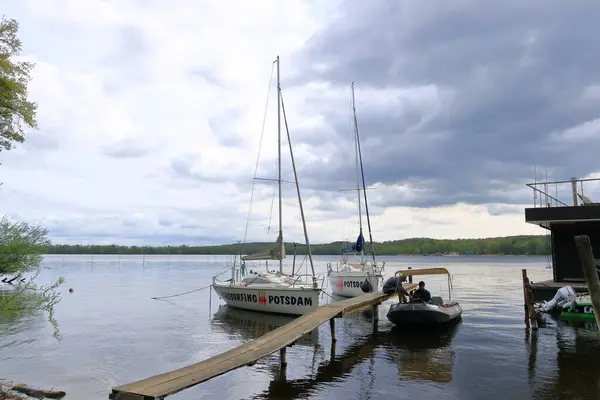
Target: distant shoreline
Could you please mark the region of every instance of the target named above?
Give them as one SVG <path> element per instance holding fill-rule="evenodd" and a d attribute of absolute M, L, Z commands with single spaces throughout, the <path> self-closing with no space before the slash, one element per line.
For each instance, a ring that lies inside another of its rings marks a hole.
<path fill-rule="evenodd" d="M 131 256 L 138 256 L 136 257 L 145 256 L 233 256 L 237 254 L 195 254 L 157 253 L 152 254 L 136 253 L 131 253 L 127 254 L 123 253 L 46 253 L 43 255 L 56 256 L 120 256 L 126 257 Z M 470 255 L 460 254 L 456 256 L 437 254 L 377 254 L 376 257 L 386 257 L 407 256 L 416 257 L 420 256 L 441 257 L 531 257 L 533 256 L 538 257 L 547 256 L 550 254 L 474 254 Z M 313 254 L 313 256 L 320 256 L 339 257 L 341 254 Z M 288 255 L 289 258 L 292 255 Z"/>
<path fill-rule="evenodd" d="M 400 240 L 380 242 L 374 242 L 373 247 L 376 255 L 381 256 L 411 255 L 434 256 L 451 256 L 536 255 L 548 255 L 550 251 L 549 235 L 522 235 L 505 237 L 474 239 L 446 239 L 412 238 Z M 130 254 L 147 255 L 219 255 L 250 254 L 273 247 L 275 243 L 261 242 L 250 242 L 252 243 L 229 244 L 210 246 L 171 245 L 167 246 L 122 246 L 114 244 L 110 245 L 80 245 L 56 244 L 47 247 L 45 254 L 75 254 L 82 255 L 89 254 L 102 255 L 117 254 L 126 255 Z M 339 241 L 325 244 L 311 244 L 311 251 L 313 255 L 340 255 L 343 248 L 348 247 L 352 243 Z M 295 244 L 287 242 L 285 246 L 286 253 L 291 257 L 295 250 L 297 255 L 304 255 L 306 246 L 300 243 Z M 370 254 L 370 245 L 367 241 L 364 252 Z"/>

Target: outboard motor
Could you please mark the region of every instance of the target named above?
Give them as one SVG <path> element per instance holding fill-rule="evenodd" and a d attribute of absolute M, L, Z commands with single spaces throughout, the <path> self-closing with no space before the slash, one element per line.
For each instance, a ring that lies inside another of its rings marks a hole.
<path fill-rule="evenodd" d="M 394 276 L 395 277 L 390 277 L 384 284 L 382 290 L 385 294 L 392 294 L 396 293 L 396 291 L 398 284 L 398 278 Z"/>
<path fill-rule="evenodd" d="M 546 301 L 539 305 L 538 310 L 542 312 L 547 312 L 552 310 L 556 307 L 572 301 L 577 299 L 576 294 L 571 286 L 564 286 L 558 290 L 552 300 L 546 302 Z"/>
<path fill-rule="evenodd" d="M 372 286 L 367 278 L 366 278 L 364 282 L 361 285 L 361 290 L 365 293 L 370 293 L 372 290 Z"/>

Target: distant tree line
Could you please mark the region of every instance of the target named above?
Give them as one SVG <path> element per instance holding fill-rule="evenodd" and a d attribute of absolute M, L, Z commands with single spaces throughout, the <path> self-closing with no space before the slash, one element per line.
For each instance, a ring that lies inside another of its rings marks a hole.
<path fill-rule="evenodd" d="M 465 255 L 547 255 L 550 251 L 549 236 L 542 235 L 534 236 L 516 236 L 476 239 L 444 239 L 414 238 L 401 240 L 378 242 L 374 243 L 376 255 L 431 255 L 456 253 Z M 57 244 L 48 246 L 47 254 L 167 254 L 190 255 L 214 255 L 249 254 L 272 247 L 275 243 L 259 242 L 209 246 L 190 246 L 186 245 L 170 246 L 120 246 L 115 244 L 109 245 L 77 245 Z M 337 241 L 332 243 L 311 245 L 312 255 L 329 255 L 340 254 L 342 248 L 348 246 L 348 242 Z M 299 255 L 305 255 L 305 245 L 301 244 L 285 243 L 286 253 L 290 255 L 295 252 Z M 369 251 L 369 243 L 366 243 L 366 251 Z"/>

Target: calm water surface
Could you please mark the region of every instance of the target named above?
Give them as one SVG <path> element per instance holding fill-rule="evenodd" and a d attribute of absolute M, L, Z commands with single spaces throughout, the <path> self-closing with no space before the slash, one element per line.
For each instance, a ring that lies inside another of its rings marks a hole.
<path fill-rule="evenodd" d="M 600 399 L 600 334 L 588 327 L 573 327 L 549 318 L 536 337 L 528 336 L 523 320 L 521 269 L 527 268 L 532 281 L 550 279 L 545 257 L 387 257 L 387 274 L 404 267 L 445 266 L 454 276 L 454 296 L 464 307 L 463 321 L 454 328 L 428 335 L 418 335 L 408 331 L 395 331 L 385 317 L 389 303 L 380 308 L 379 335 L 372 337 L 369 311 L 356 314 L 336 322 L 338 341 L 332 354 L 328 324 L 288 349 L 287 382 L 279 380 L 278 355 L 262 360 L 253 367 L 240 369 L 170 397 L 175 400 L 206 398 L 231 399 L 370 399 L 393 398 L 436 399 Z M 161 301 L 150 298 L 184 292 L 210 284 L 212 276 L 222 271 L 229 257 L 199 256 L 126 256 L 47 256 L 40 279 L 49 282 L 59 276 L 65 277 L 62 300 L 55 312 L 64 338 L 60 343 L 52 337 L 52 331 L 43 317 L 30 317 L 2 329 L 0 340 L 0 378 L 23 382 L 40 387 L 53 387 L 67 391 L 67 399 L 107 399 L 112 387 L 197 362 L 231 348 L 286 323 L 290 318 L 257 314 L 227 309 L 214 293 L 205 290 Z M 428 288 L 447 299 L 447 288 L 440 279 L 427 277 Z M 325 263 L 336 257 L 314 257 L 318 272 L 325 274 Z"/>

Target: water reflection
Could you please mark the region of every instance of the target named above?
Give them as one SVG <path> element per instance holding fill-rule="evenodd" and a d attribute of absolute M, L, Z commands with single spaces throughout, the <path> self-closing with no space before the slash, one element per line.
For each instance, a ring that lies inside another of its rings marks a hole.
<path fill-rule="evenodd" d="M 342 381 L 350 375 L 357 375 L 352 371 L 360 364 L 367 364 L 364 369 L 367 376 L 361 377 L 366 380 L 367 384 L 361 387 L 360 392 L 365 398 L 369 398 L 373 393 L 375 379 L 378 371 L 375 365 L 376 359 L 380 370 L 382 357 L 375 354 L 380 349 L 384 349 L 386 359 L 398 367 L 398 380 L 422 380 L 440 383 L 450 382 L 452 378 L 452 369 L 455 356 L 455 352 L 451 347 L 452 340 L 456 333 L 461 320 L 446 327 L 425 333 L 421 332 L 411 332 L 394 327 L 390 330 L 363 336 L 341 354 L 337 356 L 333 352 L 330 360 L 322 362 L 318 367 L 316 373 L 306 378 L 285 381 L 275 380 L 270 382 L 268 390 L 253 397 L 253 399 L 307 398 L 325 384 Z M 363 319 L 365 315 L 356 314 L 356 319 Z"/>
<path fill-rule="evenodd" d="M 259 337 L 284 325 L 296 319 L 292 316 L 270 314 L 233 308 L 226 305 L 220 305 L 218 309 L 213 316 L 211 323 L 213 328 L 217 331 L 228 335 L 230 339 L 239 340 L 243 343 Z M 298 339 L 294 346 L 309 346 L 313 348 L 312 353 L 312 366 L 316 365 L 316 358 L 319 346 L 318 335 L 318 329 L 314 330 Z M 274 379 L 278 381 L 285 380 L 286 371 L 281 369 L 278 362 L 270 362 L 266 360 L 262 360 L 258 363 L 263 366 L 260 369 L 266 372 Z"/>
<path fill-rule="evenodd" d="M 597 358 L 600 353 L 600 334 L 595 323 L 588 321 L 564 321 L 550 315 L 544 315 L 545 323 L 556 325 L 554 334 L 556 347 L 556 372 L 546 385 L 537 385 L 533 391 L 533 397 L 540 400 L 545 399 L 567 398 L 588 399 L 600 399 L 600 366 Z M 543 338 L 538 338 L 539 333 L 532 333 L 530 339 L 531 350 L 529 354 L 530 358 L 529 363 L 534 375 L 537 364 L 537 359 L 547 348 L 549 343 L 544 343 Z"/>
<path fill-rule="evenodd" d="M 399 380 L 403 381 L 410 380 L 419 380 L 440 383 L 448 383 L 452 381 L 452 369 L 456 354 L 451 344 L 461 322 L 460 320 L 450 325 L 431 330 L 414 332 L 399 329 L 395 326 L 390 333 L 385 336 L 385 340 L 382 344 L 387 350 L 387 358 L 397 363 Z"/>
<path fill-rule="evenodd" d="M 269 314 L 232 308 L 221 304 L 213 316 L 211 323 L 214 329 L 226 334 L 231 338 L 246 341 L 259 337 L 288 323 L 295 319 L 295 317 L 282 315 Z M 302 345 L 314 345 L 318 344 L 318 330 L 314 330 L 300 338 L 296 343 Z"/>

